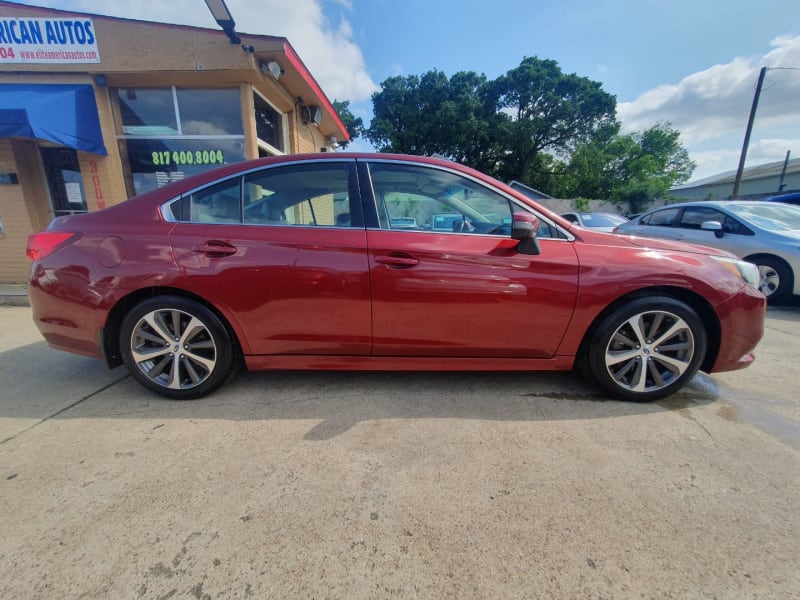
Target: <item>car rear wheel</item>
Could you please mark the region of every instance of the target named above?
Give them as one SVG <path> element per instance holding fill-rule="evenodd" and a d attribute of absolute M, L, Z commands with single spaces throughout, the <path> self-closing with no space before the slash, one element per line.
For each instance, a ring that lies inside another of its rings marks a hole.
<path fill-rule="evenodd" d="M 759 282 L 759 290 L 767 299 L 769 303 L 774 304 L 785 302 L 792 293 L 794 284 L 791 270 L 781 261 L 771 257 L 762 257 L 751 260 L 758 267 L 760 279 Z"/>
<path fill-rule="evenodd" d="M 135 306 L 124 319 L 121 328 L 121 354 L 126 365 L 136 379 L 144 386 L 168 398 L 183 400 L 199 398 L 213 391 L 223 384 L 234 369 L 236 362 L 234 344 L 225 326 L 213 312 L 198 302 L 178 296 L 161 296 L 146 300 Z"/>
<path fill-rule="evenodd" d="M 680 389 L 698 370 L 706 351 L 707 337 L 702 322 L 694 310 L 683 302 L 667 297 L 646 297 L 636 299 L 617 308 L 603 319 L 591 335 L 582 358 L 589 376 L 597 386 L 614 398 L 631 401 L 650 401 L 668 396 Z"/>

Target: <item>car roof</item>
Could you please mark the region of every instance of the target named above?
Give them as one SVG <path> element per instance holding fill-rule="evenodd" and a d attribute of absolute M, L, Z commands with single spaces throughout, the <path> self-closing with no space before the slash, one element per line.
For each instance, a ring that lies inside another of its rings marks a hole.
<path fill-rule="evenodd" d="M 766 201 L 775 202 L 782 202 L 792 200 L 800 200 L 800 192 L 796 192 L 794 193 L 789 193 L 781 195 L 772 196 L 765 199 Z"/>
<path fill-rule="evenodd" d="M 642 215 L 665 209 L 691 207 L 699 207 L 724 208 L 727 206 L 759 206 L 763 205 L 763 201 L 753 200 L 705 200 L 703 201 L 694 201 L 671 204 L 651 209 L 644 213 Z"/>

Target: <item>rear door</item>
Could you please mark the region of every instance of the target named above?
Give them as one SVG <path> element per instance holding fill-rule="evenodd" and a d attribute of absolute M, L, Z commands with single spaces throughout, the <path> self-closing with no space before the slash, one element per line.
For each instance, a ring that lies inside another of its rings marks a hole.
<path fill-rule="evenodd" d="M 370 291 L 365 232 L 353 160 L 324 161 L 266 168 L 197 191 L 181 200 L 180 219 L 170 237 L 174 257 L 182 273 L 184 287 L 214 303 L 233 322 L 248 354 L 369 354 L 371 346 Z"/>
<path fill-rule="evenodd" d="M 377 219 L 367 230 L 373 302 L 373 354 L 387 356 L 495 357 L 549 358 L 555 353 L 573 313 L 578 287 L 578 263 L 571 241 L 565 240 L 542 240 L 542 253 L 538 256 L 521 255 L 516 250 L 517 242 L 509 238 L 511 215 L 516 208 L 507 197 L 460 174 L 428 166 L 372 161 L 361 172 L 369 183 L 361 185 L 370 192 Z M 433 230 L 434 219 L 441 214 L 457 215 L 448 231 Z M 392 228 L 393 218 L 415 218 L 419 229 Z"/>

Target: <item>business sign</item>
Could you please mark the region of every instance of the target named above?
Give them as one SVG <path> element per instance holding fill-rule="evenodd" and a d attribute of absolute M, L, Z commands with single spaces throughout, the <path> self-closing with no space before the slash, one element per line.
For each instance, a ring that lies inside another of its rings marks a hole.
<path fill-rule="evenodd" d="M 56 19 L 28 18 L 0 18 L 0 64 L 17 63 L 67 64 L 72 63 L 100 63 L 100 58 L 92 19 L 78 19 L 60 18 Z"/>

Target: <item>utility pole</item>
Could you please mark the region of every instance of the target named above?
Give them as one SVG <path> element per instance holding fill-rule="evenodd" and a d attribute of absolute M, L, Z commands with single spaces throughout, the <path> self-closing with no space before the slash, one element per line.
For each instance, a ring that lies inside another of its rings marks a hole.
<path fill-rule="evenodd" d="M 778 192 L 782 192 L 786 185 L 784 182 L 785 176 L 788 166 L 790 155 L 791 150 L 787 150 L 786 156 L 781 174 L 779 185 Z"/>
<path fill-rule="evenodd" d="M 762 67 L 759 76 L 756 88 L 750 113 L 738 167 L 732 194 L 732 198 L 738 197 L 747 152 L 754 120 L 764 79 L 768 67 Z"/>

